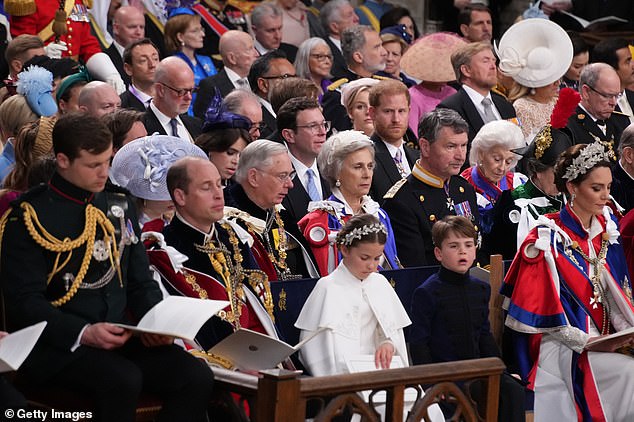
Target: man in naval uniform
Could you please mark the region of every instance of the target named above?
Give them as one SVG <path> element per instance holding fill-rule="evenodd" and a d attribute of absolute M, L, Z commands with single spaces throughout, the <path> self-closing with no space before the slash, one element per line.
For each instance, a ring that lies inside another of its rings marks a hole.
<path fill-rule="evenodd" d="M 219 42 L 223 34 L 230 30 L 239 30 L 244 32 L 248 32 L 248 26 L 245 11 L 235 5 L 240 5 L 247 9 L 246 1 L 236 1 L 231 4 L 227 1 L 223 0 L 204 0 L 192 6 L 192 8 L 201 18 L 201 23 L 205 30 L 205 34 L 202 51 L 205 55 L 212 56 L 219 54 Z"/>
<path fill-rule="evenodd" d="M 158 286 L 151 276 L 144 247 L 138 240 L 139 232 L 134 201 L 126 191 L 107 184 L 112 148 L 112 135 L 104 124 L 83 114 L 63 114 L 56 123 L 52 134 L 57 170 L 47 185 L 41 185 L 22 196 L 2 223 L 2 247 L 0 275 L 10 331 L 16 330 L 46 320 L 47 325 L 38 343 L 20 369 L 27 382 L 55 389 L 69 390 L 88 397 L 94 405 L 94 418 L 101 421 L 134 421 L 138 397 L 143 389 L 156 394 L 164 400 L 159 420 L 206 421 L 206 410 L 213 384 L 213 375 L 206 366 L 174 344 L 171 337 L 149 334 L 132 337 L 132 333 L 111 323 L 134 323 L 163 298 Z"/>
<path fill-rule="evenodd" d="M 579 90 L 582 97 L 575 113 L 569 118 L 567 127 L 572 134 L 574 144 L 589 144 L 595 141 L 605 142 L 613 152 L 617 150 L 619 140 L 623 131 L 629 124 L 629 117 L 616 111 L 615 108 L 622 93 L 619 76 L 611 66 L 604 63 L 593 63 L 583 68 L 580 77 Z"/>
<path fill-rule="evenodd" d="M 390 215 L 399 258 L 404 266 L 409 267 L 439 264 L 435 259 L 431 231 L 433 224 L 447 215 L 461 215 L 470 219 L 477 227 L 480 223 L 475 193 L 471 185 L 458 174 L 466 158 L 468 135 L 468 125 L 455 110 L 437 108 L 420 120 L 419 127 L 420 158 L 415 164 L 410 175 L 396 183 L 384 196 L 383 209 Z"/>

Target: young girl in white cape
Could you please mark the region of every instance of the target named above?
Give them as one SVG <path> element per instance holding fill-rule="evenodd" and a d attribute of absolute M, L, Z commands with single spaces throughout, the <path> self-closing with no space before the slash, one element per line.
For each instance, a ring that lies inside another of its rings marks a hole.
<path fill-rule="evenodd" d="M 351 218 L 338 234 L 337 239 L 343 258 L 338 267 L 329 275 L 320 279 L 305 303 L 295 325 L 301 332 L 301 339 L 324 327 L 329 328 L 304 345 L 300 351 L 300 359 L 308 371 L 314 376 L 323 376 L 347 373 L 346 357 L 373 355 L 376 369 L 388 369 L 394 355 L 399 356 L 406 367 L 409 363 L 403 331 L 411 322 L 398 297 L 386 278 L 377 272 L 386 239 L 387 231 L 377 218 L 370 214 L 361 214 Z M 437 405 L 429 409 L 433 421 L 445 421 Z"/>

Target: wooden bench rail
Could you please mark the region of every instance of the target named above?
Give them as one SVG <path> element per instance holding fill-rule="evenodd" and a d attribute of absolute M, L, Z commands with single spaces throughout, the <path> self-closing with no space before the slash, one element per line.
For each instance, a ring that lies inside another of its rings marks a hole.
<path fill-rule="evenodd" d="M 500 377 L 505 368 L 503 362 L 497 358 L 481 359 L 424 365 L 388 370 L 321 377 L 304 377 L 298 372 L 277 369 L 261 371 L 259 378 L 226 370 L 214 370 L 218 387 L 242 394 L 250 400 L 252 420 L 270 422 L 297 422 L 304 421 L 306 417 L 306 407 L 309 400 L 320 399 L 324 403 L 330 402 L 328 406 L 321 409 L 315 420 L 329 421 L 339 408 L 348 405 L 366 415 L 373 414 L 368 420 L 379 420 L 373 408 L 362 403 L 356 393 L 364 390 L 387 391 L 387 400 L 385 414 L 385 421 L 403 421 L 404 403 L 404 391 L 406 386 L 434 385 L 422 400 L 418 400 L 407 421 L 423 420 L 427 406 L 439 401 L 443 397 L 450 395 L 454 398 L 461 393 L 455 384 L 482 378 L 487 382 L 485 416 L 482 420 L 493 421 L 497 420 L 497 413 Z M 462 413 L 466 420 L 478 420 L 468 416 L 477 414 L 474 404 L 464 397 L 457 397 L 456 403 L 463 407 Z"/>

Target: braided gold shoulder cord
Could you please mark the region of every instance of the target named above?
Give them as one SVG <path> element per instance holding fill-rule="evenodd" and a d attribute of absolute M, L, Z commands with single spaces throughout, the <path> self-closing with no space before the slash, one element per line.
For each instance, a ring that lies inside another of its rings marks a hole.
<path fill-rule="evenodd" d="M 36 243 L 46 250 L 57 253 L 54 266 L 47 278 L 47 286 L 54 276 L 62 270 L 72 257 L 72 251 L 85 244 L 86 250 L 80 268 L 67 293 L 61 298 L 51 302 L 53 306 L 60 306 L 68 302 L 77 292 L 88 270 L 92 256 L 98 225 L 104 233 L 104 242 L 112 248 L 109 255 L 111 263 L 117 270 L 121 286 L 123 287 L 121 271 L 119 263 L 119 253 L 116 241 L 114 226 L 101 210 L 88 203 L 85 212 L 85 224 L 84 231 L 75 239 L 66 238 L 59 240 L 49 233 L 41 224 L 33 207 L 27 201 L 20 204 L 24 212 L 24 222 L 28 232 Z M 60 259 L 63 252 L 68 254 L 65 260 L 60 264 Z"/>

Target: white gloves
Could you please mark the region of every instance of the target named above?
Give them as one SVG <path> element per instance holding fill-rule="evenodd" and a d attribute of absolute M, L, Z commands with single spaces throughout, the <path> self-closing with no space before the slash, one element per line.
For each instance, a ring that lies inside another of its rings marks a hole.
<path fill-rule="evenodd" d="M 61 41 L 58 43 L 52 42 L 44 47 L 45 52 L 48 57 L 52 59 L 60 59 L 63 51 L 67 51 L 68 49 L 65 42 Z"/>
<path fill-rule="evenodd" d="M 121 77 L 109 56 L 102 52 L 98 52 L 91 56 L 86 63 L 87 71 L 96 79 L 98 79 L 108 83 L 120 94 L 126 91 L 126 87 Z"/>

